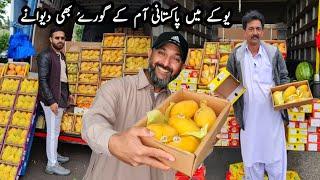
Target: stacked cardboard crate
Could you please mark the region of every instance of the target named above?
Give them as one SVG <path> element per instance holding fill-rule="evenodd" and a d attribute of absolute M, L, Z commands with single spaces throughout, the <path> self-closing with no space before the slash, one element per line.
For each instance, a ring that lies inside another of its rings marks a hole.
<path fill-rule="evenodd" d="M 320 152 L 320 100 L 315 100 L 313 104 L 313 107 L 312 114 L 309 121 L 307 145 L 306 148 L 307 151 L 316 151 Z"/>
<path fill-rule="evenodd" d="M 235 118 L 235 117 L 230 116 L 232 117 L 228 117 L 227 121 L 223 126 L 221 130 L 221 133 L 217 135 L 218 140 L 219 139 L 215 145 L 215 146 L 230 147 L 239 147 L 240 145 L 240 140 L 239 142 L 240 134 L 240 127 Z"/>

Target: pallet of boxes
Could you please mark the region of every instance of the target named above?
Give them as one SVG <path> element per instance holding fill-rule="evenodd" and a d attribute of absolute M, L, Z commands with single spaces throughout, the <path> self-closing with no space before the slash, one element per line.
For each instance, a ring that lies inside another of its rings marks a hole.
<path fill-rule="evenodd" d="M 29 64 L 21 62 L 10 62 L 6 64 L 0 64 L 2 77 L 0 79 L 0 102 L 1 100 L 0 109 L 0 179 L 12 180 L 17 179 L 24 164 L 25 159 L 28 154 L 28 148 L 30 145 L 31 132 L 34 125 L 34 119 L 38 89 L 38 80 L 28 77 L 29 69 Z"/>

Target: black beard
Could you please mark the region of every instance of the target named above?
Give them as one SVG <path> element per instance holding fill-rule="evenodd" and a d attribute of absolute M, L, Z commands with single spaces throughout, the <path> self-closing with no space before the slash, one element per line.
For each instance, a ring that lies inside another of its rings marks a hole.
<path fill-rule="evenodd" d="M 60 50 L 63 49 L 64 45 L 62 44 L 61 48 L 58 44 L 60 44 L 61 43 L 55 44 L 52 43 L 52 45 L 56 50 Z"/>
<path fill-rule="evenodd" d="M 179 75 L 179 74 L 172 76 L 172 70 L 163 66 L 159 64 L 157 64 L 153 67 L 154 66 L 150 63 L 149 62 L 148 71 L 150 76 L 150 80 L 151 80 L 154 87 L 162 89 L 167 87 L 167 85 Z M 167 70 L 169 70 L 170 73 L 168 78 L 164 79 L 162 79 L 158 78 L 155 72 L 155 68 L 158 66 L 159 66 Z"/>

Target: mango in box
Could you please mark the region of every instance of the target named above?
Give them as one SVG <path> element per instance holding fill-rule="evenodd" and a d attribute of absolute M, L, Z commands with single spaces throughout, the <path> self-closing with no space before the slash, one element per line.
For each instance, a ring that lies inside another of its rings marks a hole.
<path fill-rule="evenodd" d="M 148 37 L 129 37 L 127 41 L 127 53 L 138 54 L 144 54 L 148 53 L 149 48 L 150 50 L 151 44 L 151 39 Z"/>
<path fill-rule="evenodd" d="M 16 164 L 18 164 L 20 162 L 23 152 L 23 148 L 20 148 L 12 146 L 6 146 L 3 150 L 1 158 L 1 160 Z"/>
<path fill-rule="evenodd" d="M 11 125 L 18 126 L 26 128 L 28 128 L 31 123 L 31 121 L 32 113 L 25 112 L 19 111 L 15 111 L 15 113 L 14 113 L 12 118 Z"/>
<path fill-rule="evenodd" d="M 76 85 L 69 85 L 69 89 L 72 95 L 73 94 L 76 92 Z"/>
<path fill-rule="evenodd" d="M 98 83 L 98 74 L 82 73 L 84 74 L 80 74 L 79 77 L 79 82 L 86 83 Z"/>
<path fill-rule="evenodd" d="M 103 65 L 101 69 L 101 77 L 121 77 L 122 75 L 122 65 Z"/>
<path fill-rule="evenodd" d="M 216 65 L 214 64 L 211 65 L 205 64 L 204 63 L 200 79 L 200 84 L 207 85 L 214 79 L 216 72 Z"/>
<path fill-rule="evenodd" d="M 18 79 L 14 79 L 4 78 L 1 85 L 1 91 L 8 92 L 16 92 L 18 89 L 19 84 L 19 80 Z"/>
<path fill-rule="evenodd" d="M 230 53 L 231 51 L 231 44 L 219 44 L 219 52 L 222 53 Z"/>
<path fill-rule="evenodd" d="M 27 134 L 27 130 L 23 129 L 16 128 L 13 128 L 9 129 L 7 137 L 5 141 L 7 143 L 18 145 L 22 145 L 26 142 Z"/>
<path fill-rule="evenodd" d="M 148 66 L 148 61 L 147 57 L 127 57 L 126 61 L 125 70 L 125 71 L 130 72 L 136 72 L 140 70 L 140 69 L 147 68 Z"/>
<path fill-rule="evenodd" d="M 0 106 L 3 107 L 8 108 L 13 106 L 15 95 L 5 94 L 0 94 L 0 100 L 1 104 Z"/>
<path fill-rule="evenodd" d="M 76 74 L 78 71 L 78 65 L 75 63 L 68 63 L 67 66 L 68 73 L 72 74 Z"/>
<path fill-rule="evenodd" d="M 94 72 L 98 72 L 99 70 L 99 62 L 82 62 L 80 65 L 80 69 L 81 71 Z"/>
<path fill-rule="evenodd" d="M 216 56 L 217 52 L 217 44 L 215 43 L 207 43 L 205 47 L 205 54 L 208 55 L 212 55 Z M 213 58 L 215 58 L 214 56 Z"/>
<path fill-rule="evenodd" d="M 93 97 L 79 96 L 77 96 L 76 103 L 78 107 L 83 108 L 89 108 L 91 105 L 94 99 Z"/>
<path fill-rule="evenodd" d="M 121 62 L 123 59 L 123 50 L 119 50 L 111 49 L 113 50 L 105 49 L 107 50 L 103 50 L 102 59 L 103 62 L 110 62 L 114 63 Z"/>
<path fill-rule="evenodd" d="M 189 58 L 188 62 L 188 66 L 189 65 L 197 69 L 199 69 L 201 65 L 202 55 L 202 50 L 190 50 Z"/>
<path fill-rule="evenodd" d="M 17 75 L 24 76 L 25 74 L 26 68 L 26 64 L 18 64 L 10 63 L 8 64 L 8 68 L 6 74 L 7 75 Z"/>
<path fill-rule="evenodd" d="M 75 128 L 74 131 L 78 133 L 81 133 L 82 123 L 82 117 L 80 116 L 76 116 Z"/>
<path fill-rule="evenodd" d="M 9 117 L 11 113 L 11 111 L 7 110 L 0 110 L 0 125 L 7 125 L 8 121 L 9 121 Z"/>
<path fill-rule="evenodd" d="M 220 59 L 219 63 L 222 64 L 226 64 L 228 60 L 229 56 L 230 55 L 222 55 L 222 57 Z"/>
<path fill-rule="evenodd" d="M 97 86 L 91 85 L 86 85 L 80 84 L 82 85 L 78 85 L 78 90 L 77 88 L 78 93 L 82 94 L 95 95 L 97 90 Z"/>
<path fill-rule="evenodd" d="M 21 84 L 20 92 L 23 93 L 27 93 L 36 94 L 38 91 L 38 80 L 34 80 L 24 79 Z"/>
<path fill-rule="evenodd" d="M 82 50 L 82 54 L 81 52 L 82 58 L 84 60 L 98 60 L 100 56 L 100 50 L 96 50 L 90 49 L 92 50 Z"/>
<path fill-rule="evenodd" d="M 78 61 L 78 57 L 79 57 L 78 53 L 67 52 L 66 55 L 66 61 L 69 62 L 73 62 Z"/>
<path fill-rule="evenodd" d="M 68 82 L 71 83 L 76 83 L 77 79 L 77 75 L 73 74 L 68 74 Z"/>
<path fill-rule="evenodd" d="M 73 123 L 74 117 L 74 116 L 66 114 L 64 114 L 62 119 L 61 126 L 61 130 L 67 132 L 71 132 L 72 130 Z"/>
<path fill-rule="evenodd" d="M 124 43 L 125 37 L 123 36 L 118 36 L 109 35 L 105 36 L 103 43 L 103 46 L 108 47 L 124 47 Z"/>
<path fill-rule="evenodd" d="M 307 85 L 305 84 L 301 85 L 296 88 L 294 85 L 290 86 L 283 91 L 277 91 L 273 92 L 273 96 L 274 104 L 277 105 L 282 105 L 288 103 L 297 102 L 301 100 L 303 100 L 307 98 L 311 98 L 312 96 Z"/>
<path fill-rule="evenodd" d="M 154 110 L 147 113 L 148 120 L 147 123 L 147 128 L 155 133 L 155 138 L 161 142 L 179 149 L 193 153 L 197 148 L 200 143 L 202 138 L 206 135 L 208 129 L 215 123 L 216 117 L 215 112 L 211 108 L 206 105 L 206 101 L 201 101 L 199 109 L 198 103 L 193 100 L 183 100 L 176 103 L 171 102 L 169 107 L 166 110 L 165 115 L 158 110 Z"/>
<path fill-rule="evenodd" d="M 34 108 L 35 102 L 36 97 L 32 96 L 28 96 L 20 95 L 18 98 L 16 106 L 17 109 L 23 109 L 32 110 Z"/>
<path fill-rule="evenodd" d="M 18 167 L 5 164 L 0 164 L 0 179 L 9 180 L 15 180 L 16 178 Z"/>

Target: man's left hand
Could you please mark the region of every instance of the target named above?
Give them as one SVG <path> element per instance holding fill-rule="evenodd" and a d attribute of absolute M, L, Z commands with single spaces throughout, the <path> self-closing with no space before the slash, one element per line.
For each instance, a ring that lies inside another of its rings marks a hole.
<path fill-rule="evenodd" d="M 73 95 L 69 95 L 68 99 L 69 98 L 68 100 L 70 104 L 74 104 L 74 99 Z"/>

